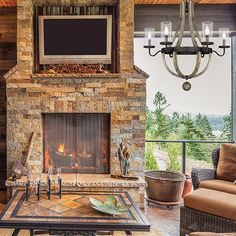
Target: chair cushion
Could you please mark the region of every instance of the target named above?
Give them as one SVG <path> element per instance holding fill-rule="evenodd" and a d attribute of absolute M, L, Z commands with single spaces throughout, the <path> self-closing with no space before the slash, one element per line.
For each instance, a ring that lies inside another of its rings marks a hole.
<path fill-rule="evenodd" d="M 220 233 L 206 232 L 194 232 L 189 235 L 191 236 L 236 236 L 236 233 Z"/>
<path fill-rule="evenodd" d="M 220 148 L 220 155 L 218 164 L 216 172 L 217 178 L 223 180 L 232 181 L 236 180 L 236 144 L 222 144 Z"/>
<path fill-rule="evenodd" d="M 215 179 L 213 180 L 209 180 L 200 182 L 199 188 L 205 188 L 209 189 L 216 190 L 228 193 L 235 194 L 236 194 L 236 186 L 233 182 L 221 180 Z"/>
<path fill-rule="evenodd" d="M 233 194 L 223 192 L 210 189 L 202 188 L 200 188 L 190 193 L 184 197 L 184 206 L 187 207 L 204 212 L 214 215 L 222 217 L 233 220 L 236 220 L 236 196 Z"/>

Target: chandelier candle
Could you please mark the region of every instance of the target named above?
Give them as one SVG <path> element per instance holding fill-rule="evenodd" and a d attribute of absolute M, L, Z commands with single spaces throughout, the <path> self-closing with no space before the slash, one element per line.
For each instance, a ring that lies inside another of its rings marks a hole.
<path fill-rule="evenodd" d="M 226 42 L 227 40 L 228 38 L 229 40 L 229 29 L 227 28 L 220 28 L 219 31 L 219 37 L 223 38 L 222 39 L 222 46 L 224 47 L 230 42 Z"/>
<path fill-rule="evenodd" d="M 165 41 L 168 42 L 168 27 L 166 25 L 165 29 L 164 34 L 165 32 Z"/>
<path fill-rule="evenodd" d="M 209 28 L 210 27 L 206 26 L 205 31 L 206 38 L 206 42 L 209 42 Z"/>
<path fill-rule="evenodd" d="M 225 55 L 226 48 L 231 48 L 227 44 L 227 40 L 229 37 L 229 29 L 223 28 L 219 29 L 219 36 L 223 39 L 222 44 L 223 45 L 218 47 L 223 50 L 221 54 L 216 51 L 211 47 L 214 43 L 211 40 L 213 36 L 213 22 L 207 21 L 202 22 L 202 33 L 198 32 L 196 28 L 195 18 L 194 13 L 194 2 L 191 0 L 185 0 L 180 3 L 180 15 L 179 24 L 172 38 L 171 31 L 172 33 L 172 23 L 167 21 L 161 22 L 161 36 L 163 40 L 160 44 L 164 47 L 152 54 L 152 49 L 156 47 L 151 44 L 151 39 L 154 35 L 155 29 L 151 28 L 145 28 L 145 43 L 144 48 L 147 48 L 149 55 L 153 57 L 160 53 L 162 54 L 163 60 L 166 68 L 169 73 L 176 77 L 184 79 L 185 81 L 182 86 L 185 91 L 189 91 L 191 89 L 191 85 L 188 81 L 193 78 L 201 76 L 208 69 L 211 59 L 213 53 L 221 57 Z M 187 56 L 192 55 L 196 55 L 196 62 L 195 66 L 190 74 L 183 73 L 180 68 L 178 59 L 179 55 Z M 186 22 L 188 22 L 190 37 L 192 42 L 192 46 L 183 46 L 183 39 L 185 31 Z M 174 71 L 170 68 L 166 61 L 166 56 L 170 56 L 169 57 L 173 62 Z M 206 65 L 200 70 L 202 60 L 207 60 Z"/>
<path fill-rule="evenodd" d="M 223 37 L 222 35 L 223 41 L 223 46 L 227 45 L 226 44 L 226 34 L 227 33 L 223 32 Z"/>
<path fill-rule="evenodd" d="M 154 28 L 145 28 L 145 47 L 147 48 L 151 48 L 155 46 L 152 46 L 152 38 L 154 38 L 155 30 Z"/>
<path fill-rule="evenodd" d="M 148 46 L 151 46 L 151 32 L 149 30 L 148 35 Z"/>

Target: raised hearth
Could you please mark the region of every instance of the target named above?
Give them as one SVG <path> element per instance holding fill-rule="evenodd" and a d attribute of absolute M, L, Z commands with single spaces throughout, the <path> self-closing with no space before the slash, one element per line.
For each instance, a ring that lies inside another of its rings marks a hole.
<path fill-rule="evenodd" d="M 144 207 L 144 201 L 143 203 L 144 195 L 144 189 L 147 185 L 145 181 L 141 177 L 138 181 L 116 179 L 112 178 L 107 174 L 62 174 L 62 180 L 63 178 L 62 187 L 63 191 L 104 191 L 115 192 L 128 191 L 132 196 L 137 204 L 142 208 Z M 15 182 L 7 180 L 6 185 L 13 188 L 13 193 L 18 189 L 24 189 L 26 185 L 27 179 L 26 177 L 23 177 Z M 42 184 L 45 185 L 47 180 L 47 175 L 43 173 L 42 178 Z"/>

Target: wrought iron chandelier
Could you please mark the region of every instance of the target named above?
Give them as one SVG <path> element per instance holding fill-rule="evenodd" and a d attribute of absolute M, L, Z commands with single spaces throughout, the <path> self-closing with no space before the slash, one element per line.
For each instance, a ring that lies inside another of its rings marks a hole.
<path fill-rule="evenodd" d="M 229 39 L 229 28 L 219 28 L 219 35 L 222 39 L 222 45 L 218 47 L 222 50 L 222 54 L 217 52 L 210 47 L 214 44 L 211 40 L 213 36 L 213 22 L 208 21 L 202 22 L 202 34 L 196 30 L 196 26 L 194 12 L 194 2 L 191 0 L 185 0 L 180 3 L 180 13 L 179 24 L 172 38 L 172 23 L 168 21 L 161 22 L 161 35 L 164 40 L 160 43 L 163 47 L 153 54 L 152 51 L 155 47 L 152 43 L 152 41 L 155 36 L 155 28 L 145 28 L 145 44 L 144 48 L 148 48 L 149 55 L 153 57 L 160 53 L 162 54 L 163 60 L 166 68 L 168 72 L 174 76 L 184 79 L 185 81 L 181 87 L 186 91 L 191 90 L 191 85 L 187 80 L 198 77 L 204 73 L 208 69 L 211 59 L 213 53 L 221 57 L 225 55 L 226 49 L 231 47 L 225 41 Z M 191 74 L 185 74 L 180 70 L 178 58 L 179 55 L 196 55 L 196 64 Z M 192 46 L 182 46 L 183 36 L 184 38 L 185 27 L 187 20 L 188 17 L 188 22 L 190 35 Z M 166 58 L 167 54 L 171 58 L 172 58 L 174 70 L 171 69 L 167 63 Z M 203 57 L 208 57 L 207 62 L 203 69 L 200 70 L 201 62 Z"/>

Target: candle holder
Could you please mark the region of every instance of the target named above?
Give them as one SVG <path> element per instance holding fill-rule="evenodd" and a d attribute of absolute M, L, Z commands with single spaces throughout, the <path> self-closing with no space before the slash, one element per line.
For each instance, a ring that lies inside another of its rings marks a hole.
<path fill-rule="evenodd" d="M 48 200 L 52 199 L 51 198 L 51 194 L 56 195 L 61 199 L 62 195 L 62 185 L 61 172 L 61 168 L 57 168 L 56 170 L 57 180 L 53 179 L 53 176 L 55 176 L 55 172 L 50 166 L 48 170 L 47 183 L 47 192 Z M 56 190 L 57 191 L 52 191 L 52 186 L 54 190 L 55 188 Z"/>
<path fill-rule="evenodd" d="M 36 195 L 37 197 L 38 202 L 40 200 L 41 188 L 41 175 L 40 178 L 37 180 L 32 179 L 34 178 L 28 176 L 28 179 L 26 185 L 26 201 L 30 200 L 29 199 L 30 194 L 31 195 Z"/>

